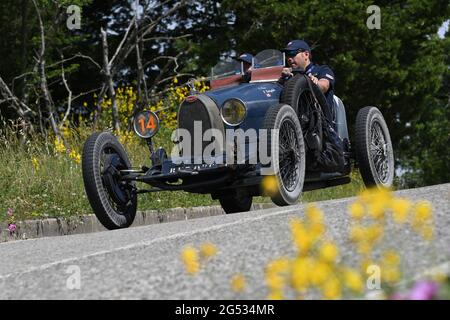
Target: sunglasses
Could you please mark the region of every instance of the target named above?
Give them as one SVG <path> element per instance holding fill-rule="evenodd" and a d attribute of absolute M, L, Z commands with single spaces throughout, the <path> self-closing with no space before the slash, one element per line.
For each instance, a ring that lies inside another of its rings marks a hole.
<path fill-rule="evenodd" d="M 297 49 L 299 50 L 286 50 L 285 52 L 285 56 L 288 57 L 295 57 L 298 53 L 303 52 L 306 50 Z"/>

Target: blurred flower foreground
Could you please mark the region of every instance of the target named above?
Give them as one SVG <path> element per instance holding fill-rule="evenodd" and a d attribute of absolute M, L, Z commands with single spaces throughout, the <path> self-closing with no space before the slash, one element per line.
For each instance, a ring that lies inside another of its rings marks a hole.
<path fill-rule="evenodd" d="M 295 255 L 291 256 L 287 255 L 276 257 L 267 263 L 262 269 L 268 294 L 266 299 L 408 299 L 415 300 L 450 299 L 450 279 L 448 275 L 436 272 L 428 277 L 414 281 L 402 279 L 401 254 L 387 246 L 388 235 L 385 231 L 388 225 L 410 229 L 426 242 L 433 240 L 433 216 L 431 204 L 425 200 L 415 202 L 395 195 L 388 189 L 368 189 L 359 194 L 355 201 L 348 206 L 349 226 L 346 240 L 356 257 L 357 264 L 350 266 L 343 261 L 339 245 L 329 237 L 324 219 L 324 213 L 312 203 L 306 206 L 304 217 L 291 219 L 290 229 Z M 183 249 L 181 256 L 187 272 L 191 276 L 197 274 L 201 268 L 207 268 L 205 254 L 191 246 Z M 237 272 L 230 280 L 230 289 L 236 293 L 245 292 L 246 279 L 243 273 Z M 207 257 L 211 258 L 219 250 L 209 243 L 201 246 L 213 246 L 212 254 Z"/>

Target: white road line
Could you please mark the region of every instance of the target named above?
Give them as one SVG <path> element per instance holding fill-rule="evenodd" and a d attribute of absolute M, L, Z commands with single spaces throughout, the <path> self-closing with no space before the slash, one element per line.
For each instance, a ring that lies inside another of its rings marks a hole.
<path fill-rule="evenodd" d="M 176 239 L 203 233 L 206 232 L 223 229 L 228 227 L 255 221 L 262 220 L 268 217 L 272 217 L 292 212 L 298 209 L 298 208 L 291 208 L 263 215 L 264 216 L 246 218 L 241 220 L 201 229 L 185 232 L 163 237 L 142 241 L 125 246 L 120 247 L 109 250 L 104 250 L 78 257 L 68 258 L 45 264 L 36 267 L 32 267 L 20 272 L 16 272 L 4 275 L 0 275 L 0 280 L 36 271 L 42 271 L 57 265 L 73 262 L 78 260 L 82 260 L 97 256 L 103 255 L 115 252 L 143 247 L 146 247 L 159 242 Z"/>
<path fill-rule="evenodd" d="M 236 221 L 219 225 L 182 233 L 178 233 L 173 235 L 158 238 L 145 241 L 141 241 L 136 243 L 108 250 L 104 250 L 89 254 L 71 258 L 64 259 L 41 265 L 37 267 L 32 267 L 20 272 L 16 272 L 4 275 L 0 275 L 0 280 L 29 273 L 36 271 L 42 271 L 57 265 L 90 258 L 115 252 L 148 246 L 163 241 L 171 240 L 203 233 L 211 231 L 218 230 L 232 226 L 261 220 L 268 218 L 293 212 L 307 205 L 302 203 L 298 205 L 284 209 L 280 208 L 278 212 L 264 214 L 264 215 L 256 217 L 251 217 Z M 333 205 L 351 201 L 354 197 L 347 198 L 317 202 L 318 206 L 333 204 Z M 266 210 L 272 210 L 275 208 L 263 209 Z"/>

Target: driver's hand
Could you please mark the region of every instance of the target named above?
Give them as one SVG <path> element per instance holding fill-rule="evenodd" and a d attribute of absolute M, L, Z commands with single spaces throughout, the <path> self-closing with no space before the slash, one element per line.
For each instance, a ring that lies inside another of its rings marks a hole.
<path fill-rule="evenodd" d="M 293 76 L 292 72 L 292 68 L 283 68 L 282 72 L 282 76 Z"/>
<path fill-rule="evenodd" d="M 314 84 L 318 85 L 319 79 L 311 74 L 309 74 L 309 77 Z"/>

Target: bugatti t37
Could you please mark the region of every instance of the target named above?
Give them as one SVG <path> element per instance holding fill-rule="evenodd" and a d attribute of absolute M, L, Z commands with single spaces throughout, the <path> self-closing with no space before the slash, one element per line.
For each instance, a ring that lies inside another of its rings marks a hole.
<path fill-rule="evenodd" d="M 178 130 L 173 134 L 175 146 L 169 157 L 164 149 L 153 147 L 152 138 L 158 131 L 159 121 L 155 113 L 143 110 L 134 117 L 134 129 L 136 134 L 146 140 L 150 151 L 151 166 L 132 167 L 127 152 L 111 132 L 94 133 L 86 141 L 82 156 L 83 178 L 88 199 L 97 217 L 106 228 L 112 229 L 128 227 L 133 221 L 136 213 L 138 194 L 150 192 L 181 190 L 186 192 L 210 194 L 213 199 L 218 199 L 226 214 L 250 210 L 253 196 L 268 195 L 276 205 L 282 206 L 295 204 L 303 191 L 335 186 L 349 183 L 352 166 L 357 163 L 366 186 L 389 186 L 393 183 L 394 169 L 393 149 L 388 129 L 381 113 L 376 107 L 365 107 L 360 109 L 357 115 L 354 140 L 350 143 L 347 127 L 345 108 L 341 100 L 335 96 L 332 108 L 332 127 L 342 145 L 342 165 L 338 167 L 324 167 L 317 164 L 325 149 L 326 137 L 317 125 L 323 117 L 322 109 L 328 107 L 320 90 L 300 70 L 284 84 L 278 82 L 286 60 L 282 52 L 268 49 L 261 52 L 254 57 L 250 72 L 245 73 L 241 62 L 234 60 L 219 62 L 212 70 L 210 82 L 211 90 L 201 93 L 192 92 L 181 104 L 178 111 Z M 264 189 L 265 180 L 274 182 L 271 192 L 267 193 Z M 138 189 L 135 182 L 143 182 L 149 185 L 148 189 Z"/>

